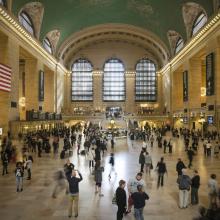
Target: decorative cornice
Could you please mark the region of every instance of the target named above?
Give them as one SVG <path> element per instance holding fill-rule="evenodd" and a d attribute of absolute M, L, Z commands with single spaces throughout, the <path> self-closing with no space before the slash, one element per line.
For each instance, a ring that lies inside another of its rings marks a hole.
<path fill-rule="evenodd" d="M 184 57 L 191 51 L 198 46 L 201 42 L 202 41 L 219 26 L 220 26 L 220 13 L 219 13 L 212 19 L 197 33 L 185 46 L 173 59 L 160 70 L 157 72 L 163 74 L 169 70 L 173 67 L 179 62 L 181 62 Z"/>
<path fill-rule="evenodd" d="M 55 68 L 57 67 L 61 69 L 62 71 L 67 72 L 69 71 L 61 64 L 50 54 L 44 49 L 39 41 L 38 41 L 21 26 L 16 18 L 12 17 L 12 15 L 11 15 L 0 6 L 0 21 L 1 21 L 14 33 L 18 36 L 26 43 L 40 54 L 48 63 L 52 64 Z"/>

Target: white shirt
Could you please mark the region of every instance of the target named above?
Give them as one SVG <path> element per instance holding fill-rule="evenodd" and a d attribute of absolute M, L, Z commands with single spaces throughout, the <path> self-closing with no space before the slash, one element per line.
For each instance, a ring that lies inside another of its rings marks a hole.
<path fill-rule="evenodd" d="M 143 189 L 145 187 L 145 183 L 143 179 L 139 180 L 137 180 L 136 178 L 134 179 L 129 180 L 128 185 L 128 190 L 131 194 L 132 193 L 139 191 L 137 190 L 137 186 L 139 185 L 143 186 Z M 144 189 L 143 190 L 144 192 Z"/>

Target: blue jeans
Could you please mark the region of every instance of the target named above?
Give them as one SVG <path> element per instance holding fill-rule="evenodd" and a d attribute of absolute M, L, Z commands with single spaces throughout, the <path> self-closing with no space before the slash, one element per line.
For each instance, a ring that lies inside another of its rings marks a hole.
<path fill-rule="evenodd" d="M 16 176 L 16 182 L 17 190 L 19 190 L 23 189 L 23 177 Z"/>
<path fill-rule="evenodd" d="M 143 212 L 143 208 L 139 208 L 139 209 L 134 208 L 134 216 L 136 220 L 144 220 Z"/>

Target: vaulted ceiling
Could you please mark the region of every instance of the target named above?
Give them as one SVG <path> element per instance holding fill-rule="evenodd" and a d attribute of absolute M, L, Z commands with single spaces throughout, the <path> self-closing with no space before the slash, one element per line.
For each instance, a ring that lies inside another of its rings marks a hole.
<path fill-rule="evenodd" d="M 58 45 L 60 45 L 71 35 L 88 27 L 109 23 L 115 23 L 132 25 L 140 27 L 152 32 L 160 38 L 168 47 L 169 43 L 167 37 L 167 32 L 170 30 L 175 30 L 186 40 L 186 32 L 182 12 L 182 8 L 183 4 L 190 1 L 184 0 L 39 0 L 44 6 L 44 12 L 40 34 L 40 39 L 42 40 L 48 32 L 57 29 L 60 31 L 60 39 Z M 200 4 L 205 10 L 208 16 L 213 15 L 213 7 L 212 0 L 193 0 L 193 2 Z M 26 0 L 14 0 L 12 5 L 14 14 L 17 15 L 21 9 L 25 4 L 34 1 Z"/>

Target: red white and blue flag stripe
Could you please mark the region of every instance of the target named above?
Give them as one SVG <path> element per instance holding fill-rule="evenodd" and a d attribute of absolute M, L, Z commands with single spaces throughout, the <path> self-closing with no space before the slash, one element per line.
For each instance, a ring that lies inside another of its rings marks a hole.
<path fill-rule="evenodd" d="M 11 68 L 6 66 L 2 64 L 0 64 L 0 90 L 8 92 L 12 91 L 11 90 Z"/>

